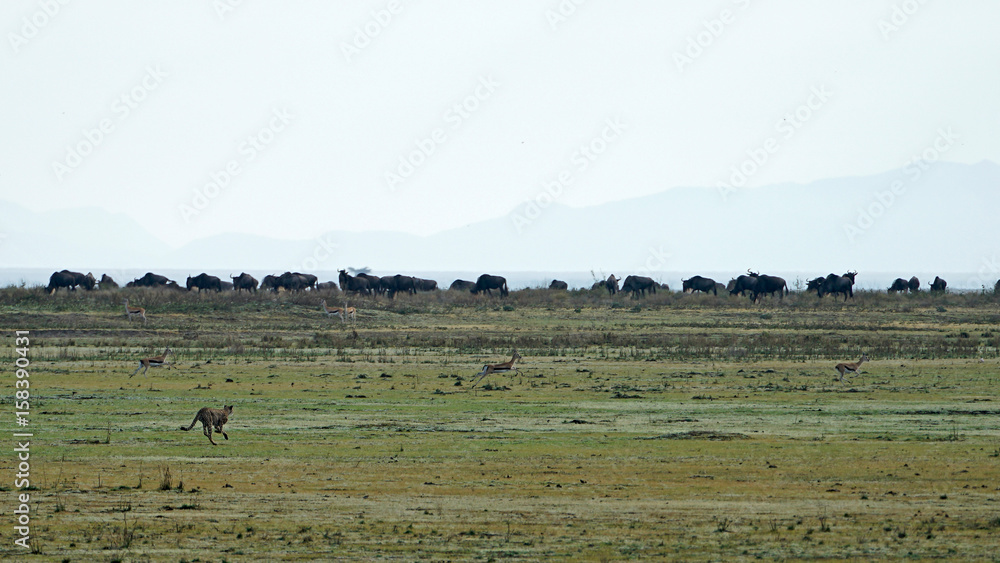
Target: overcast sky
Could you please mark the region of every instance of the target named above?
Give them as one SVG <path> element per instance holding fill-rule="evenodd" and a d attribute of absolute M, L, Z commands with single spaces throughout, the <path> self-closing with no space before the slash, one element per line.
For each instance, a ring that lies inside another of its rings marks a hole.
<path fill-rule="evenodd" d="M 308 238 L 332 230 L 395 230 L 426 234 L 520 211 L 531 200 L 582 206 L 654 193 L 677 186 L 761 185 L 870 174 L 901 168 L 949 131 L 956 139 L 940 157 L 950 162 L 1000 161 L 1000 32 L 1000 3 L 985 0 L 687 1 L 506 0 L 502 2 L 245 0 L 93 1 L 4 1 L 0 22 L 6 41 L 0 51 L 3 146 L 0 152 L 0 197 L 37 211 L 93 206 L 138 217 L 154 235 L 175 246 L 219 232 L 251 232 L 283 238 Z"/>

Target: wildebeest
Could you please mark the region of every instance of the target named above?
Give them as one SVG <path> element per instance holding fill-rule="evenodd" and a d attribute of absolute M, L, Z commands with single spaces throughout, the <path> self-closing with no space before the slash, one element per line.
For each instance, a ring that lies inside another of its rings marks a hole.
<path fill-rule="evenodd" d="M 640 295 L 645 296 L 647 290 L 654 295 L 656 293 L 657 283 L 649 277 L 642 276 L 629 275 L 625 279 L 621 287 L 621 292 L 631 292 L 633 298 L 638 298 Z"/>
<path fill-rule="evenodd" d="M 931 283 L 930 288 L 932 292 L 945 292 L 947 287 L 947 282 L 936 275 L 934 282 Z"/>
<path fill-rule="evenodd" d="M 1000 295 L 1000 280 L 999 278 L 994 287 L 994 294 L 996 295 Z"/>
<path fill-rule="evenodd" d="M 682 280 L 682 291 L 686 293 L 690 291 L 692 293 L 699 291 L 706 293 L 711 292 L 716 295 L 718 294 L 715 280 L 710 278 L 709 278 L 696 275 L 686 280 Z"/>
<path fill-rule="evenodd" d="M 559 280 L 554 279 L 550 284 L 548 289 L 553 290 L 568 290 L 568 286 L 567 282 Z"/>
<path fill-rule="evenodd" d="M 106 274 L 103 274 L 101 279 L 99 282 L 99 289 L 116 289 L 120 287 L 111 277 Z"/>
<path fill-rule="evenodd" d="M 435 291 L 438 289 L 436 280 L 423 279 L 421 278 L 414 278 L 414 284 L 416 291 L 422 291 L 426 292 Z"/>
<path fill-rule="evenodd" d="M 731 281 L 728 287 L 731 295 L 738 295 L 745 296 L 747 292 L 749 292 L 752 300 L 756 300 L 758 279 L 755 275 L 739 275 L 736 279 Z"/>
<path fill-rule="evenodd" d="M 499 290 L 501 298 L 509 295 L 509 291 L 505 277 L 486 274 L 482 274 L 477 280 L 474 288 L 469 291 L 474 294 L 478 294 L 485 291 L 488 295 L 492 295 L 492 290 L 495 289 Z"/>
<path fill-rule="evenodd" d="M 605 281 L 605 287 L 610 295 L 615 295 L 619 290 L 619 281 L 614 274 L 610 274 L 608 278 Z"/>
<path fill-rule="evenodd" d="M 264 291 L 272 291 L 277 292 L 279 287 L 279 277 L 272 275 L 266 275 L 263 279 L 260 284 L 260 289 Z"/>
<path fill-rule="evenodd" d="M 291 291 L 302 291 L 308 289 L 314 289 L 318 279 L 315 275 L 287 271 L 279 276 L 275 277 L 272 283 L 275 291 L 281 288 Z"/>
<path fill-rule="evenodd" d="M 55 272 L 50 276 L 50 280 L 46 289 L 50 294 L 56 291 L 61 287 L 65 287 L 74 292 L 77 286 L 81 286 L 88 290 L 92 290 L 95 286 L 97 282 L 92 273 L 84 274 L 67 270 L 63 270 L 59 272 Z"/>
<path fill-rule="evenodd" d="M 151 272 L 147 272 L 144 276 L 131 282 L 134 287 L 164 287 L 171 283 L 175 284 L 177 283 L 170 280 L 165 276 L 154 274 Z"/>
<path fill-rule="evenodd" d="M 858 272 L 849 271 L 842 276 L 838 276 L 832 273 L 828 275 L 819 291 L 818 296 L 821 297 L 826 294 L 843 294 L 845 303 L 849 297 L 853 299 L 853 286 L 855 282 L 855 277 Z"/>
<path fill-rule="evenodd" d="M 920 280 L 916 276 L 912 276 L 907 282 L 909 291 L 912 293 L 920 292 Z"/>
<path fill-rule="evenodd" d="M 719 292 L 723 292 L 724 295 L 727 290 L 727 286 L 725 285 L 720 282 L 716 282 L 716 289 L 715 293 L 717 296 Z"/>
<path fill-rule="evenodd" d="M 806 292 L 816 291 L 818 295 L 821 290 L 822 286 L 826 279 L 825 277 L 817 277 L 807 282 Z"/>
<path fill-rule="evenodd" d="M 769 294 L 773 297 L 774 293 L 777 292 L 780 300 L 788 293 L 788 287 L 785 279 L 777 276 L 764 275 L 756 274 L 757 281 L 755 289 L 755 300 L 759 297 L 765 294 Z"/>
<path fill-rule="evenodd" d="M 411 276 L 399 274 L 392 276 L 390 284 L 387 286 L 388 290 L 388 294 L 390 298 L 394 298 L 395 294 L 402 292 L 414 295 L 417 291 L 417 279 Z"/>
<path fill-rule="evenodd" d="M 258 281 L 251 275 L 244 272 L 237 277 L 230 275 L 233 284 L 234 290 L 238 291 L 245 290 L 249 292 L 257 292 Z"/>
<path fill-rule="evenodd" d="M 357 277 L 366 279 L 368 281 L 369 287 L 374 294 L 381 294 L 381 278 L 364 272 L 357 273 Z"/>
<path fill-rule="evenodd" d="M 326 282 L 316 283 L 316 290 L 334 290 L 338 289 L 337 283 L 332 281 L 328 281 Z"/>
<path fill-rule="evenodd" d="M 231 282 L 226 281 L 222 280 L 221 282 L 220 280 L 222 290 L 225 291 L 230 291 L 234 290 L 235 285 Z"/>
<path fill-rule="evenodd" d="M 196 276 L 187 278 L 186 285 L 187 290 L 190 291 L 195 288 L 198 288 L 199 293 L 203 290 L 214 290 L 218 292 L 222 290 L 222 283 L 220 278 L 204 273 L 203 273 Z"/>
<path fill-rule="evenodd" d="M 351 276 L 344 270 L 339 270 L 339 282 L 341 289 L 345 292 L 349 291 L 368 295 L 372 295 L 372 289 L 367 279 L 360 277 Z"/>
<path fill-rule="evenodd" d="M 469 281 L 467 280 L 457 279 L 450 285 L 449 290 L 470 291 L 474 290 L 476 287 L 476 282 Z"/>
<path fill-rule="evenodd" d="M 906 293 L 908 290 L 908 285 L 906 280 L 902 278 L 897 278 L 888 289 L 886 293 L 894 293 L 901 292 Z"/>

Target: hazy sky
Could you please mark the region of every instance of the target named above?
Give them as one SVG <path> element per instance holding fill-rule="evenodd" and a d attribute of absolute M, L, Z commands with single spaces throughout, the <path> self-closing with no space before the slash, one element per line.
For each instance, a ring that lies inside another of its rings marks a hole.
<path fill-rule="evenodd" d="M 231 0 L 93 1 L 4 1 L 0 24 L 7 40 L 0 51 L 3 146 L 0 152 L 0 197 L 38 211 L 92 206 L 132 215 L 173 246 L 221 232 L 251 232 L 283 238 L 307 238 L 332 230 L 394 230 L 425 234 L 519 211 L 534 198 L 580 207 L 657 192 L 677 186 L 761 185 L 876 173 L 902 167 L 948 131 L 956 138 L 942 158 L 954 162 L 1000 161 L 1000 33 L 1000 3 L 983 0 L 711 1 L 531 1 L 455 2 L 398 0 L 365 2 Z M 743 178 L 733 175 L 734 167 L 752 171 Z"/>

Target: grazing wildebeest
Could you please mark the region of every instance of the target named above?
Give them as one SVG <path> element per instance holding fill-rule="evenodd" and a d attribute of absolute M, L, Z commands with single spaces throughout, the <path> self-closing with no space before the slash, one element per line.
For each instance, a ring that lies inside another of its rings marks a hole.
<path fill-rule="evenodd" d="M 554 279 L 550 284 L 548 289 L 553 290 L 568 290 L 568 286 L 567 282 L 559 280 Z"/>
<path fill-rule="evenodd" d="M 158 287 L 164 287 L 171 283 L 175 284 L 177 283 L 170 280 L 165 276 L 153 274 L 152 272 L 147 272 L 144 276 L 132 282 L 135 287 L 149 287 L 153 288 Z"/>
<path fill-rule="evenodd" d="M 909 291 L 912 293 L 920 292 L 920 280 L 916 276 L 912 276 L 907 282 Z"/>
<path fill-rule="evenodd" d="M 716 282 L 716 288 L 715 293 L 717 296 L 719 292 L 722 292 L 724 295 L 727 290 L 727 286 L 723 284 L 720 282 Z"/>
<path fill-rule="evenodd" d="M 404 292 L 412 295 L 417 293 L 417 278 L 407 275 L 397 274 L 392 277 L 392 282 L 389 291 L 390 298 L 393 298 L 396 293 Z"/>
<path fill-rule="evenodd" d="M 231 275 L 233 286 L 236 291 L 245 290 L 249 292 L 257 292 L 258 281 L 251 275 L 244 272 L 237 277 Z"/>
<path fill-rule="evenodd" d="M 832 273 L 828 275 L 819 291 L 818 296 L 821 297 L 826 294 L 843 294 L 845 303 L 849 297 L 853 299 L 853 286 L 855 282 L 855 277 L 858 272 L 847 272 L 842 277 Z"/>
<path fill-rule="evenodd" d="M 730 295 L 739 295 L 744 296 L 749 291 L 752 300 L 756 300 L 757 292 L 758 277 L 755 275 L 740 275 L 735 280 L 730 282 Z"/>
<path fill-rule="evenodd" d="M 822 286 L 825 281 L 826 277 L 817 277 L 807 282 L 806 292 L 816 291 L 818 295 L 821 290 Z"/>
<path fill-rule="evenodd" d="M 421 278 L 414 278 L 414 285 L 416 291 L 422 291 L 426 292 L 435 291 L 438 289 L 436 280 L 423 279 Z"/>
<path fill-rule="evenodd" d="M 231 282 L 226 281 L 222 280 L 221 282 L 220 280 L 222 290 L 225 291 L 230 291 L 234 290 L 235 287 L 233 283 Z"/>
<path fill-rule="evenodd" d="M 339 270 L 339 282 L 341 289 L 345 292 L 349 291 L 368 295 L 372 295 L 372 289 L 367 279 L 360 277 L 351 276 L 344 270 Z"/>
<path fill-rule="evenodd" d="M 901 292 L 906 293 L 908 290 L 908 285 L 906 280 L 902 278 L 896 278 L 886 293 L 894 293 Z"/>
<path fill-rule="evenodd" d="M 334 290 L 338 289 L 337 283 L 332 281 L 316 283 L 316 290 Z"/>
<path fill-rule="evenodd" d="M 450 285 L 449 290 L 470 291 L 474 290 L 476 286 L 476 282 L 469 281 L 465 280 L 457 279 Z"/>
<path fill-rule="evenodd" d="M 947 287 L 947 282 L 939 277 L 936 276 L 934 281 L 931 283 L 930 288 L 932 292 L 945 292 Z"/>
<path fill-rule="evenodd" d="M 46 289 L 50 293 L 57 291 L 59 287 L 64 287 L 68 288 L 74 292 L 77 286 L 81 286 L 88 290 L 92 290 L 95 286 L 97 282 L 92 273 L 84 274 L 67 270 L 53 273 L 50 277 L 49 284 Z"/>
<path fill-rule="evenodd" d="M 638 298 L 640 295 L 645 296 L 647 290 L 654 295 L 656 292 L 657 283 L 649 277 L 642 276 L 629 275 L 625 279 L 621 287 L 621 292 L 631 292 L 633 298 Z"/>
<path fill-rule="evenodd" d="M 367 273 L 365 272 L 357 273 L 357 277 L 366 279 L 372 292 L 377 295 L 381 293 L 381 278 Z"/>
<path fill-rule="evenodd" d="M 222 290 L 222 284 L 221 279 L 215 276 L 208 275 L 206 272 L 193 277 L 189 276 L 186 282 L 186 287 L 188 291 L 198 287 L 199 293 L 203 290 L 214 290 L 218 292 Z"/>
<path fill-rule="evenodd" d="M 777 276 L 763 275 L 758 274 L 757 277 L 755 300 L 765 294 L 769 294 L 773 297 L 774 293 L 777 292 L 780 300 L 788 293 L 787 282 L 782 278 Z"/>
<path fill-rule="evenodd" d="M 696 275 L 686 280 L 682 280 L 682 291 L 685 293 L 689 292 L 693 293 L 699 291 L 706 293 L 711 292 L 716 295 L 718 294 L 715 280 L 710 278 L 703 277 L 699 275 Z"/>
<path fill-rule="evenodd" d="M 99 282 L 99 289 L 116 289 L 120 287 L 111 277 L 106 274 L 103 274 L 101 279 Z"/>
<path fill-rule="evenodd" d="M 278 276 L 272 275 L 266 275 L 263 279 L 260 284 L 260 289 L 266 291 L 270 291 L 277 292 L 280 285 L 280 281 Z"/>
<path fill-rule="evenodd" d="M 488 295 L 492 295 L 492 290 L 495 289 L 499 290 L 501 298 L 510 295 L 505 277 L 487 274 L 483 274 L 476 280 L 476 285 L 470 292 L 474 294 L 478 294 L 485 291 Z"/>

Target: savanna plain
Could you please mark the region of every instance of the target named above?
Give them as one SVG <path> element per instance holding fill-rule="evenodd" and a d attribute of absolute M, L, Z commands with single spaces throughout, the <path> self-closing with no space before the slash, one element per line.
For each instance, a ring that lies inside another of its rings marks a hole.
<path fill-rule="evenodd" d="M 1000 299 L 991 292 L 938 295 L 859 292 L 849 301 L 799 293 L 755 304 L 741 297 L 661 293 L 638 300 L 599 291 L 521 290 L 504 299 L 446 291 L 376 300 L 351 296 L 358 318 L 347 322 L 323 314 L 319 302 L 344 303 L 337 291 L 241 294 L 142 289 L 45 293 L 41 287 L 0 289 L 5 426 L 14 433 L 14 394 L 15 330 L 30 331 L 31 550 L 13 545 L 16 459 L 12 444 L 1 456 L 4 560 L 113 561 L 395 560 L 474 561 L 538 560 L 569 561 L 679 560 L 694 561 L 878 559 L 996 561 L 1000 522 L 1000 447 L 996 391 L 1000 369 Z M 216 447 L 196 428 L 181 432 L 200 408 L 235 406 Z M 517 349 L 520 371 L 473 380 L 484 364 L 506 361 Z M 171 364 L 129 377 L 142 358 L 161 354 L 169 346 Z M 871 360 L 840 382 L 834 364 L 857 361 L 864 352 Z M 124 299 L 147 310 L 147 322 L 125 316 Z"/>

